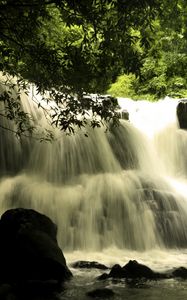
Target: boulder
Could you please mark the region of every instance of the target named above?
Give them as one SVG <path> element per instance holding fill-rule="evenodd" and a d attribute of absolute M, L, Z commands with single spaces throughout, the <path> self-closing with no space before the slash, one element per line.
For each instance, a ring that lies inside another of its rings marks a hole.
<path fill-rule="evenodd" d="M 109 274 L 109 277 L 116 278 L 125 278 L 126 276 L 126 275 L 123 269 L 119 264 L 115 264 L 112 268 Z"/>
<path fill-rule="evenodd" d="M 109 274 L 103 273 L 98 279 L 103 280 L 101 279 L 114 278 L 118 278 L 135 279 L 142 278 L 150 280 L 155 279 L 169 278 L 167 274 L 164 274 L 155 272 L 151 269 L 145 265 L 139 263 L 135 260 L 130 260 L 125 266 L 121 267 L 121 266 L 117 264 L 113 266 Z"/>
<path fill-rule="evenodd" d="M 172 276 L 174 277 L 178 277 L 183 279 L 187 279 L 187 269 L 184 267 L 180 267 L 178 268 L 172 272 Z"/>
<path fill-rule="evenodd" d="M 141 278 L 152 279 L 156 279 L 160 278 L 162 274 L 155 272 L 151 269 L 145 265 L 139 263 L 135 260 L 131 260 L 122 268 L 126 278 Z"/>
<path fill-rule="evenodd" d="M 46 216 L 31 209 L 16 208 L 18 209 L 10 209 L 3 214 L 0 220 L 0 263 L 1 267 L 0 280 L 1 283 L 10 283 L 17 284 L 25 282 L 52 282 L 54 287 L 62 283 L 64 280 L 69 279 L 72 275 L 66 264 L 66 261 L 62 252 L 57 243 L 56 237 L 57 229 L 55 224 Z"/>
<path fill-rule="evenodd" d="M 78 261 L 74 263 L 71 266 L 74 268 L 80 268 L 95 269 L 105 270 L 109 268 L 103 264 L 101 264 L 95 261 Z"/>
<path fill-rule="evenodd" d="M 177 116 L 180 128 L 183 129 L 187 129 L 187 99 L 183 100 L 182 100 L 178 103 L 176 112 L 177 114 Z"/>

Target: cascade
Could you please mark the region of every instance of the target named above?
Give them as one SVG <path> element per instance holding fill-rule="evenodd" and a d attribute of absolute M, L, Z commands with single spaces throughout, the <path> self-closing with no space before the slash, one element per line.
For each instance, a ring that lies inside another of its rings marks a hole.
<path fill-rule="evenodd" d="M 49 216 L 58 225 L 58 242 L 66 250 L 81 250 L 100 251 L 112 246 L 122 249 L 143 250 L 187 247 L 187 157 L 185 151 L 187 144 L 187 132 L 178 128 L 176 117 L 176 109 L 177 101 L 167 98 L 156 103 L 119 99 L 120 106 L 128 110 L 130 121 L 121 120 L 119 127 L 112 128 L 106 133 L 104 128 L 91 129 L 87 128 L 88 138 L 81 131 L 72 136 L 68 136 L 55 129 L 56 139 L 51 143 L 42 143 L 25 137 L 17 139 L 12 132 L 0 128 L 0 214 L 9 208 L 18 207 L 32 208 Z M 33 115 L 37 123 L 44 127 L 49 126 L 39 110 L 28 97 L 24 96 L 23 103 L 27 102 L 26 111 Z M 8 120 L 1 120 L 1 125 Z"/>

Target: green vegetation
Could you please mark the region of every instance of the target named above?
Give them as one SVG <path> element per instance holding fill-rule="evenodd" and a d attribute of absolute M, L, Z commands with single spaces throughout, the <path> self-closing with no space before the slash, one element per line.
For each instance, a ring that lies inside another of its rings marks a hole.
<path fill-rule="evenodd" d="M 135 90 L 136 78 L 134 74 L 125 75 L 125 74 L 119 76 L 114 84 L 113 83 L 109 89 L 107 90 L 109 91 L 106 92 L 115 97 L 125 97 L 134 98 L 136 95 Z"/>
<path fill-rule="evenodd" d="M 149 47 L 142 52 L 142 56 L 141 65 L 139 69 L 139 73 L 136 79 L 128 76 L 124 74 L 123 81 L 121 76 L 117 81 L 110 89 L 112 95 L 119 96 L 132 97 L 133 93 L 135 95 L 134 99 L 140 99 L 157 100 L 166 96 L 180 98 L 187 97 L 187 29 L 186 25 L 187 17 L 187 3 L 184 1 L 177 0 L 179 1 L 163 1 L 161 8 L 163 9 L 161 14 L 152 22 L 153 30 L 146 30 L 147 38 L 149 42 Z M 133 88 L 125 90 L 123 94 L 121 92 L 125 87 L 123 82 L 128 77 L 127 83 Z M 119 94 L 114 90 L 118 84 Z"/>
<path fill-rule="evenodd" d="M 109 120 L 117 121 L 117 116 L 115 112 L 116 102 L 109 99 L 103 102 L 99 101 L 94 101 L 82 95 L 86 93 L 104 93 L 108 90 L 112 95 L 136 98 L 140 97 L 152 99 L 156 99 L 167 95 L 179 97 L 186 97 L 187 83 L 187 30 L 186 26 L 187 16 L 185 12 L 187 5 L 184 0 L 140 0 L 105 0 L 81 0 L 77 1 L 63 0 L 0 0 L 0 70 L 5 74 L 9 74 L 18 79 L 18 93 L 16 102 L 11 92 L 1 93 L 0 102 L 4 103 L 7 110 L 2 117 L 16 120 L 18 135 L 28 130 L 30 134 L 34 128 L 28 125 L 28 117 L 23 111 L 19 102 L 21 91 L 26 89 L 27 84 L 33 83 L 49 104 L 53 98 L 58 106 L 54 109 L 52 123 L 63 130 L 73 132 L 75 126 L 81 127 L 86 124 L 86 111 L 92 108 L 93 116 L 90 122 L 92 127 L 99 126 L 102 121 Z M 11 85 L 10 79 L 5 85 Z M 46 91 L 50 91 L 46 99 Z"/>
<path fill-rule="evenodd" d="M 102 103 L 83 98 L 83 93 L 102 93 L 106 91 L 110 83 L 115 81 L 116 77 L 121 73 L 126 72 L 138 73 L 138 69 L 141 64 L 141 52 L 138 48 L 138 43 L 144 47 L 147 43 L 147 39 L 143 31 L 151 26 L 152 22 L 158 14 L 161 0 L 144 0 L 140 1 L 134 0 L 105 0 L 81 0 L 77 1 L 67 0 L 0 0 L 0 70 L 5 74 L 10 74 L 19 78 L 19 92 L 28 83 L 34 83 L 39 92 L 51 91 L 47 101 L 52 98 L 56 101 L 57 107 L 53 115 L 53 124 L 64 130 L 72 131 L 75 125 L 79 127 L 84 126 L 86 122 L 86 112 L 88 108 L 92 108 L 93 114 L 91 126 L 100 126 L 100 121 L 113 119 L 118 120 L 115 111 L 116 103 L 108 100 Z M 9 111 L 1 117 L 17 120 L 18 134 L 26 130 L 25 121 L 28 117 L 22 112 L 23 117 L 20 121 L 21 107 L 19 103 L 20 95 L 18 94 L 16 104 L 10 92 L 1 94 L 1 100 Z M 82 120 L 77 116 L 82 115 Z M 12 83 L 7 81 L 7 85 Z"/>

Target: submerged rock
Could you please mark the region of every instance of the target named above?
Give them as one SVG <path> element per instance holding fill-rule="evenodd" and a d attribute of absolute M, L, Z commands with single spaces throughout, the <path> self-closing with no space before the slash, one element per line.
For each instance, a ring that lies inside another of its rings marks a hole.
<path fill-rule="evenodd" d="M 0 283 L 11 283 L 16 285 L 29 283 L 34 282 L 37 286 L 46 286 L 50 281 L 50 285 L 49 289 L 54 289 L 64 281 L 72 276 L 72 275 L 66 264 L 66 261 L 62 252 L 57 243 L 56 237 L 57 229 L 55 224 L 46 216 L 31 209 L 16 208 L 6 211 L 2 216 L 0 222 L 0 264 L 1 268 L 0 279 Z"/>
<path fill-rule="evenodd" d="M 103 264 L 101 264 L 95 261 L 78 261 L 74 263 L 71 266 L 74 268 L 81 268 L 96 269 L 105 270 L 109 268 Z"/>

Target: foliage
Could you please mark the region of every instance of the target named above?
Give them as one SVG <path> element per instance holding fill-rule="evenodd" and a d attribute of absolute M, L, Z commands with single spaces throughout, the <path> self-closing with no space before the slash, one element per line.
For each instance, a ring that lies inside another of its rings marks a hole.
<path fill-rule="evenodd" d="M 182 98 L 187 96 L 187 75 L 186 71 L 187 67 L 187 26 L 186 28 L 187 16 L 186 12 L 187 6 L 187 2 L 182 0 L 171 1 L 166 0 L 161 3 L 161 12 L 152 24 L 155 30 L 146 29 L 147 41 L 150 43 L 148 48 L 143 47 L 143 52 L 141 56 L 142 60 L 141 61 L 142 63 L 140 67 L 138 76 L 134 85 L 134 94 L 136 94 L 135 98 L 151 99 L 155 100 L 166 96 L 167 95 L 173 97 Z M 132 91 L 128 94 L 127 95 L 131 97 Z"/>
<path fill-rule="evenodd" d="M 115 99 L 108 97 L 88 97 L 89 93 L 103 93 L 108 90 L 111 95 L 118 96 L 156 100 L 167 95 L 174 97 L 187 97 L 187 25 L 187 2 L 183 0 L 170 1 L 166 0 L 105 0 L 81 0 L 77 1 L 63 0 L 0 0 L 0 71 L 13 76 L 18 84 L 17 94 L 5 91 L 1 93 L 0 102 L 4 103 L 6 110 L 1 113 L 2 118 L 14 119 L 17 127 L 14 131 L 18 134 L 32 134 L 34 130 L 32 116 L 24 112 L 23 106 L 20 101 L 21 91 L 27 91 L 27 84 L 33 83 L 42 96 L 52 109 L 52 125 L 58 127 L 67 132 L 73 132 L 75 127 L 81 128 L 88 122 L 93 128 L 111 120 L 115 123 L 117 122 L 116 103 Z M 47 132 L 47 139 L 50 139 L 50 132 Z M 56 106 L 51 106 L 54 99 Z"/>
<path fill-rule="evenodd" d="M 118 77 L 115 83 L 111 85 L 107 92 L 108 93 L 113 96 L 116 97 L 125 97 L 134 98 L 135 96 L 135 84 L 136 78 L 134 74 L 130 73 L 130 74 L 126 75 L 128 74 L 121 75 Z"/>
<path fill-rule="evenodd" d="M 170 35 L 170 45 L 166 46 L 166 42 L 168 45 L 168 40 L 164 38 L 160 43 L 160 47 L 157 51 L 157 55 L 155 56 L 154 52 L 150 51 L 148 55 L 144 60 L 144 62 L 140 72 L 141 76 L 139 82 L 139 89 L 140 93 L 147 93 L 152 94 L 159 98 L 166 96 L 166 95 L 174 97 L 182 97 L 186 94 L 187 86 L 187 77 L 185 72 L 187 65 L 187 57 L 185 47 L 176 49 L 176 46 L 178 41 L 175 34 L 171 39 Z M 186 42 L 187 41 L 183 41 L 183 47 Z M 180 36 L 178 39 L 181 39 Z"/>
<path fill-rule="evenodd" d="M 47 91 L 51 91 L 47 101 L 53 97 L 58 107 L 54 115 L 53 123 L 59 126 L 63 130 L 72 129 L 75 125 L 81 127 L 86 123 L 85 115 L 88 106 L 93 110 L 91 126 L 100 126 L 94 115 L 99 115 L 101 121 L 111 119 L 116 120 L 114 101 L 102 101 L 89 99 L 85 101 L 83 93 L 102 93 L 107 89 L 110 83 L 115 81 L 116 77 L 123 72 L 127 73 L 132 72 L 138 75 L 141 65 L 143 50 L 149 48 L 149 37 L 146 30 L 151 27 L 153 21 L 160 10 L 161 0 L 114 0 L 110 1 L 94 0 L 81 0 L 77 1 L 63 0 L 0 0 L 0 70 L 36 85 L 37 89 L 43 94 Z M 82 122 L 78 117 L 79 113 L 84 117 Z M 14 119 L 19 111 L 14 110 Z M 23 113 L 23 121 L 26 120 Z"/>

